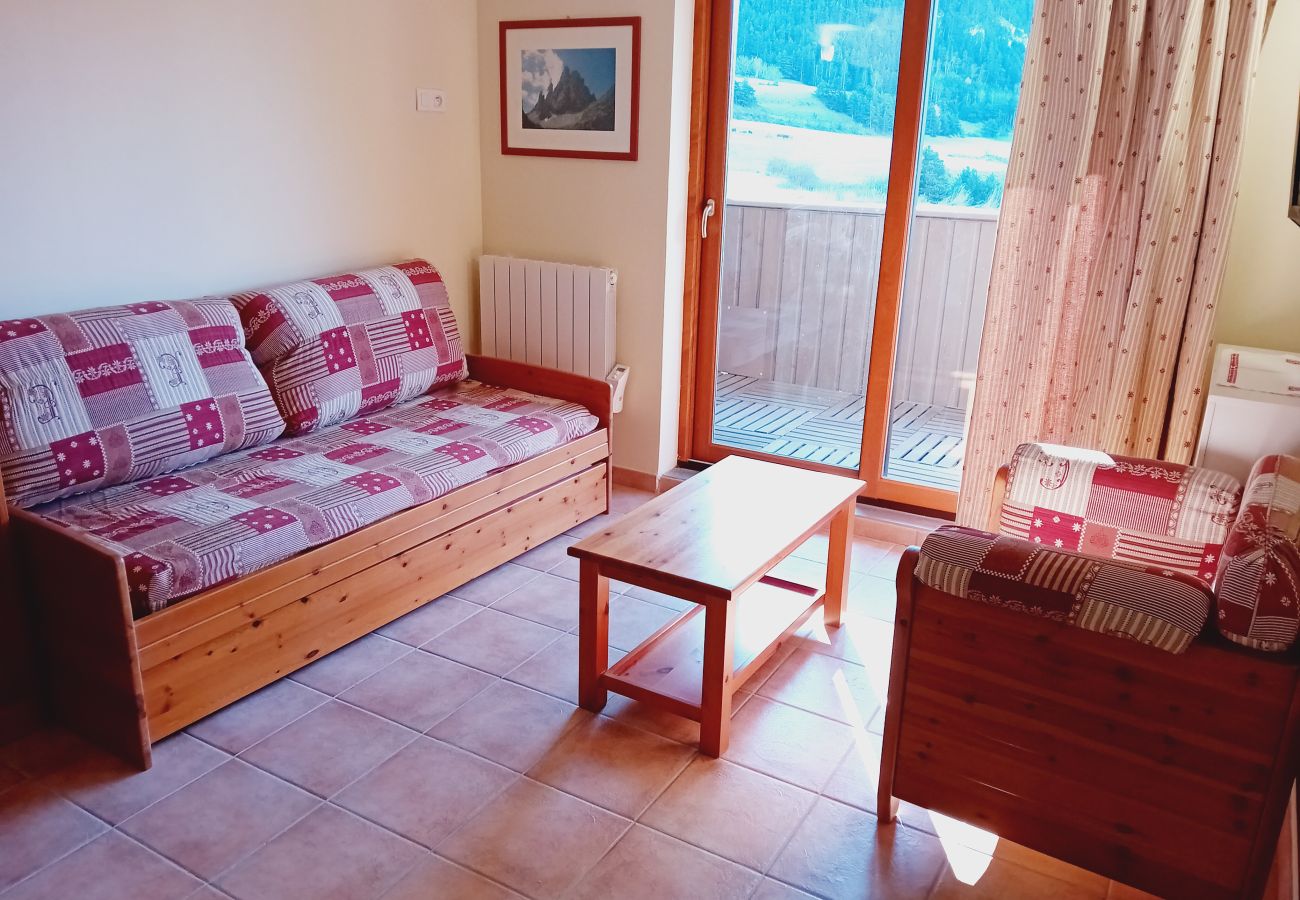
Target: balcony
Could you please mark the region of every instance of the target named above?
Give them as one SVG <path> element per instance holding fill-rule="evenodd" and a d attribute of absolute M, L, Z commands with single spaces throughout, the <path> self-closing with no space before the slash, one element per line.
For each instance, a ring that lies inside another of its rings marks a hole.
<path fill-rule="evenodd" d="M 716 443 L 857 469 L 884 213 L 880 207 L 793 207 L 770 203 L 728 200 L 724 222 L 714 437 Z M 974 379 L 997 226 L 997 210 L 920 206 L 911 231 L 892 389 L 887 477 L 952 491 L 958 488 L 965 441 L 965 425 Z"/>

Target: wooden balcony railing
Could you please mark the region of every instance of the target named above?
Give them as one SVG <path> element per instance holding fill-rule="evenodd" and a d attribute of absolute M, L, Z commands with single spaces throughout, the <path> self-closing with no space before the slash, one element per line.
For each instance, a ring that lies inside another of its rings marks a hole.
<path fill-rule="evenodd" d="M 883 208 L 787 206 L 771 203 L 728 201 L 724 217 L 718 366 L 721 371 L 790 384 L 864 393 L 883 225 Z M 919 208 L 911 230 L 895 366 L 893 400 L 964 409 L 977 360 L 997 224 L 997 209 Z"/>

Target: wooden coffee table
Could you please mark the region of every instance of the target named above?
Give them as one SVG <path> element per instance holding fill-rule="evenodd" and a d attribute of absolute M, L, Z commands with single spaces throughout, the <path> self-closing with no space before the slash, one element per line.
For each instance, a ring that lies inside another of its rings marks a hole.
<path fill-rule="evenodd" d="M 584 709 L 600 711 L 610 690 L 701 722 L 701 751 L 716 758 L 727 748 L 733 694 L 821 606 L 827 626 L 839 626 L 848 581 L 854 505 L 863 481 L 738 457 L 729 457 L 569 548 L 580 563 L 579 696 Z M 609 582 L 610 578 L 691 601 L 694 605 L 612 666 L 608 665 Z M 800 584 L 768 573 L 828 522 L 831 528 L 825 586 Z"/>

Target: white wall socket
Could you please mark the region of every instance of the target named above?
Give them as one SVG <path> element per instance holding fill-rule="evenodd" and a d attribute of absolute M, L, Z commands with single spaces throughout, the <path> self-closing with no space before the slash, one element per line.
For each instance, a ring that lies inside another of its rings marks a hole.
<path fill-rule="evenodd" d="M 446 107 L 446 96 L 443 90 L 437 89 L 419 88 L 417 92 L 417 110 L 423 112 L 444 112 Z"/>

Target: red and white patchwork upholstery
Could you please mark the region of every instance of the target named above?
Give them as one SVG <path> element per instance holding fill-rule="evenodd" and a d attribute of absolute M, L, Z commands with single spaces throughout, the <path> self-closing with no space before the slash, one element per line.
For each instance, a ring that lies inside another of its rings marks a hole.
<path fill-rule="evenodd" d="M 172 471 L 236 449 L 267 443 L 282 433 L 285 426 L 263 380 L 247 354 L 235 309 L 226 300 L 204 300 L 136 303 L 0 322 L 0 467 L 8 500 L 22 507 Z"/>
<path fill-rule="evenodd" d="M 1146 459 L 1122 457 L 1062 446 L 1031 443 L 1018 446 L 1010 465 L 1010 476 L 999 522 L 1003 534 L 1086 555 L 1172 570 L 1213 583 L 1227 532 L 1235 517 L 1241 493 L 1240 483 L 1231 476 L 1211 470 Z"/>
<path fill-rule="evenodd" d="M 584 407 L 575 404 L 466 381 L 404 405 L 300 437 L 214 459 L 193 469 L 42 506 L 35 512 L 81 532 L 124 560 L 136 616 L 148 615 L 198 591 L 257 570 L 438 496 L 593 431 L 599 423 Z"/>
<path fill-rule="evenodd" d="M 943 526 L 928 536 L 922 545 L 915 575 L 923 584 L 952 595 L 1043 617 L 1089 630 L 1133 640 L 1175 653 L 1182 653 L 1203 628 L 1213 601 L 1212 592 L 1198 577 L 1130 563 L 1101 559 L 1040 543 L 957 526 Z"/>
<path fill-rule="evenodd" d="M 1233 641 L 1261 650 L 1282 651 L 1294 645 L 1300 626 L 1300 458 L 1282 455 L 1264 457 L 1256 463 L 1248 480 L 1241 512 L 1228 535 L 1217 590 L 1217 624 L 1220 632 Z"/>
<path fill-rule="evenodd" d="M 394 265 L 299 282 L 267 290 L 236 295 L 230 299 L 239 311 L 253 360 L 261 370 L 288 425 L 287 434 L 302 434 L 391 406 L 467 377 L 462 345 L 445 286 L 436 268 L 421 259 Z"/>

